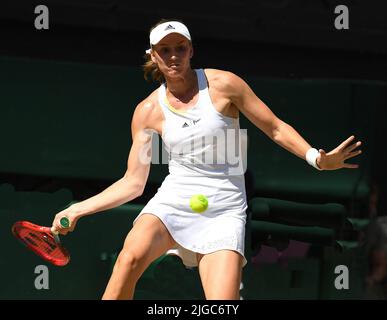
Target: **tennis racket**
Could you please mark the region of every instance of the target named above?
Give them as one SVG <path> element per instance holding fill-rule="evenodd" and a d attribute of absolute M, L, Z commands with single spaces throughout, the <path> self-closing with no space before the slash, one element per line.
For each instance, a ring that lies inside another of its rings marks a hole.
<path fill-rule="evenodd" d="M 57 231 L 51 228 L 37 225 L 27 221 L 17 221 L 12 227 L 12 234 L 18 239 L 29 249 L 42 258 L 51 263 L 57 266 L 65 266 L 70 261 L 70 257 L 69 253 L 62 245 Z M 62 217 L 59 222 L 63 228 L 70 228 L 70 222 L 67 217 Z"/>

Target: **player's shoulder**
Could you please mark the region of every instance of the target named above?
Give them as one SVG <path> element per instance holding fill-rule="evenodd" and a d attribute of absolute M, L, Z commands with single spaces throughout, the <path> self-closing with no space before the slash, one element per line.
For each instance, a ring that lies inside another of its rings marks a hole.
<path fill-rule="evenodd" d="M 209 81 L 210 80 L 219 80 L 228 81 L 232 80 L 232 78 L 236 76 L 233 72 L 225 70 L 209 68 L 205 68 L 207 69 L 204 69 L 206 75 Z"/>
<path fill-rule="evenodd" d="M 206 75 L 210 86 L 212 86 L 220 90 L 229 90 L 236 89 L 243 84 L 243 80 L 238 75 L 233 72 L 224 70 L 208 68 L 204 70 Z"/>
<path fill-rule="evenodd" d="M 144 121 L 150 117 L 153 114 L 158 111 L 157 110 L 158 100 L 158 96 L 157 89 L 156 89 L 148 96 L 139 103 L 138 104 L 135 109 L 133 116 L 133 121 Z"/>

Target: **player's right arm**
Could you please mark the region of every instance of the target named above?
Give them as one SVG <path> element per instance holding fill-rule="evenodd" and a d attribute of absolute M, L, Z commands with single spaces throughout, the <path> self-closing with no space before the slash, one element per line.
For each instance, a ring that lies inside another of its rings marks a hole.
<path fill-rule="evenodd" d="M 78 219 L 84 216 L 92 214 L 119 206 L 138 197 L 143 193 L 150 170 L 151 146 L 152 130 L 150 130 L 150 125 L 152 109 L 150 105 L 152 103 L 147 98 L 136 107 L 132 120 L 131 128 L 132 136 L 132 145 L 129 154 L 127 164 L 127 169 L 123 177 L 98 194 L 85 200 L 72 205 L 56 215 L 53 224 L 54 229 L 63 234 L 73 230 Z M 61 229 L 59 221 L 64 216 L 69 218 L 71 227 L 68 229 Z"/>

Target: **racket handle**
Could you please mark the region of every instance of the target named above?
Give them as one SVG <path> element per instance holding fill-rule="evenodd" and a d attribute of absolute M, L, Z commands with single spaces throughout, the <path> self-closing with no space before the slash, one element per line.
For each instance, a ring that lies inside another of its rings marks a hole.
<path fill-rule="evenodd" d="M 56 242 L 59 243 L 60 243 L 59 232 L 55 229 L 53 228 L 55 227 L 51 227 L 50 230 L 52 234 L 53 235 Z"/>
<path fill-rule="evenodd" d="M 69 228 L 70 226 L 70 220 L 66 217 L 65 216 L 60 219 L 60 223 L 63 228 Z"/>
<path fill-rule="evenodd" d="M 66 217 L 62 217 L 60 220 L 60 225 L 64 228 L 69 228 L 70 226 L 70 222 L 68 218 Z M 56 230 L 53 226 L 51 229 L 51 232 L 54 236 L 59 234 L 58 230 Z"/>

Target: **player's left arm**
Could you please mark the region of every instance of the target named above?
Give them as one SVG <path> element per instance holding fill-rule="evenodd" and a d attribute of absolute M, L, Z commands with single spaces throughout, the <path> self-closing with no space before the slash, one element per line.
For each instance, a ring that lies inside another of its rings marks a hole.
<path fill-rule="evenodd" d="M 253 91 L 245 81 L 233 73 L 227 72 L 227 82 L 228 82 L 230 98 L 232 102 L 256 127 L 260 129 L 277 144 L 299 157 L 306 160 L 306 152 L 312 147 L 292 126 L 278 118 L 263 101 L 258 98 Z M 360 154 L 362 150 L 354 150 L 361 145 L 360 141 L 354 142 L 355 137 L 351 136 L 339 145 L 339 146 L 327 153 L 322 149 L 319 150 L 319 154 L 317 158 L 317 165 L 324 170 L 333 170 L 343 168 L 357 168 L 359 165 L 345 163 L 344 161 Z"/>

